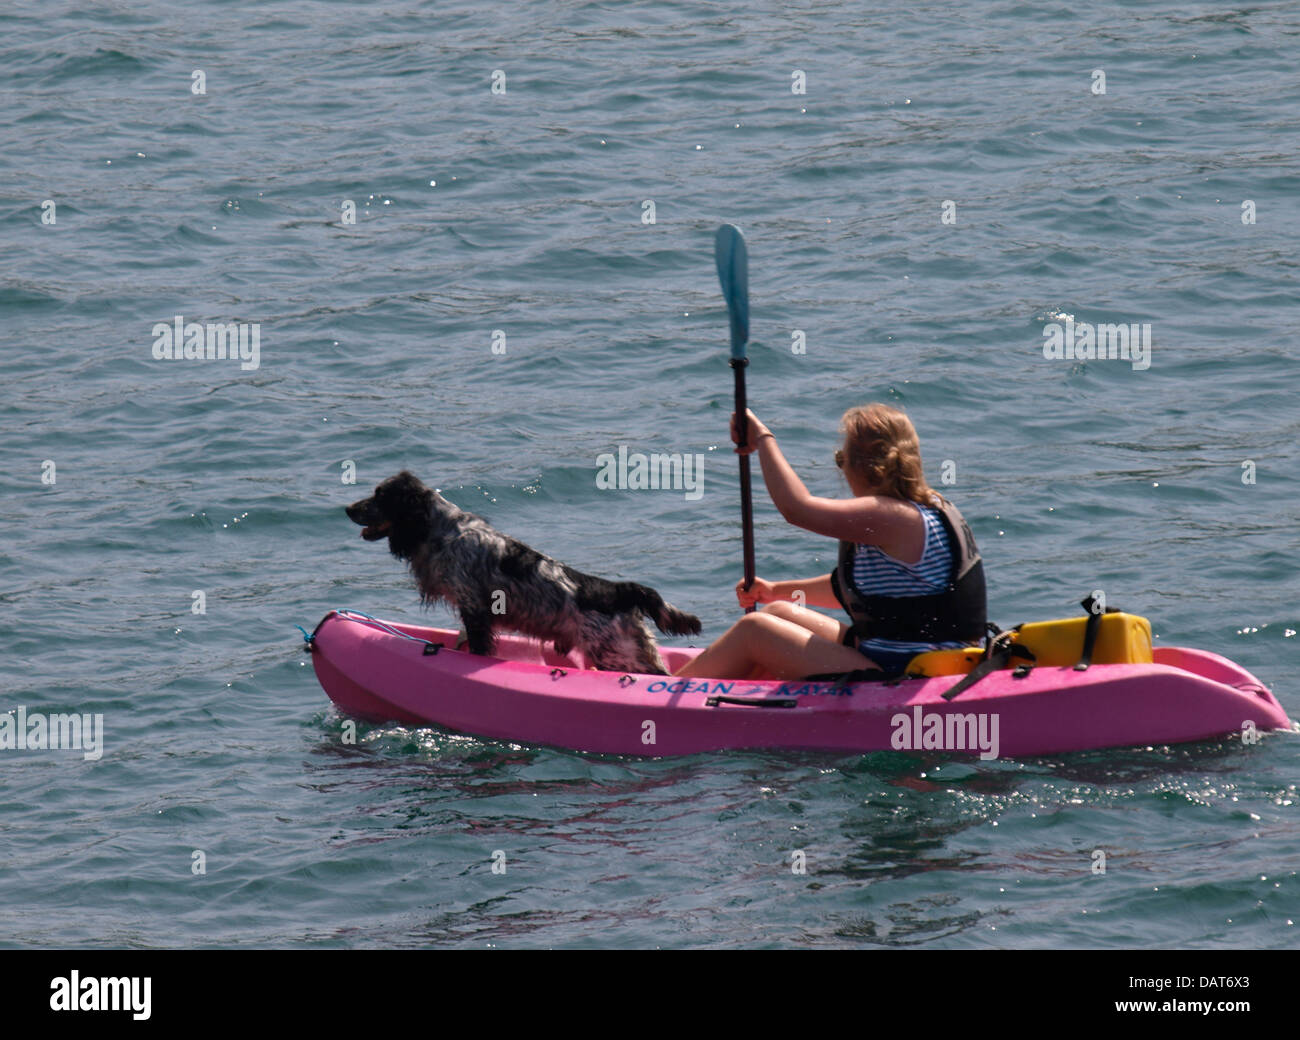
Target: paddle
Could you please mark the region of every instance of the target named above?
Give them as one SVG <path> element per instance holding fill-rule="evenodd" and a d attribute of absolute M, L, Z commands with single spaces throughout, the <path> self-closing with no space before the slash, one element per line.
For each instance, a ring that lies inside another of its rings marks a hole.
<path fill-rule="evenodd" d="M 730 321 L 731 353 L 730 364 L 734 372 L 735 400 L 740 446 L 746 447 L 748 432 L 745 369 L 748 363 L 746 352 L 749 330 L 747 251 L 742 233 L 735 225 L 725 224 L 718 229 L 715 238 L 715 261 L 722 290 L 728 309 Z M 744 571 L 744 589 L 751 589 L 755 579 L 754 547 L 749 456 L 742 453 L 739 457 Z M 747 613 L 755 610 L 752 605 L 746 608 Z"/>

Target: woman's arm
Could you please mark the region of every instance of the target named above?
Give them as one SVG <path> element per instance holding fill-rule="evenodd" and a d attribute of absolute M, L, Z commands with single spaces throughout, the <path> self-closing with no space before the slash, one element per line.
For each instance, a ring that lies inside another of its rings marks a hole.
<path fill-rule="evenodd" d="M 758 451 L 766 486 L 775 505 L 787 522 L 826 537 L 863 544 L 895 544 L 914 531 L 915 511 L 900 507 L 899 501 L 870 495 L 846 499 L 828 499 L 812 495 L 785 458 L 770 430 L 750 412 L 748 416 L 748 451 Z M 732 440 L 738 439 L 733 416 Z"/>
<path fill-rule="evenodd" d="M 839 608 L 840 604 L 832 591 L 830 574 L 825 574 L 816 577 L 772 583 L 774 598 L 778 600 L 798 601 L 801 597 L 805 605 L 818 607 Z"/>
<path fill-rule="evenodd" d="M 805 579 L 798 579 L 779 582 L 769 582 L 757 576 L 752 587 L 746 591 L 743 578 L 736 584 L 736 593 L 740 605 L 747 608 L 758 604 L 782 601 L 798 602 L 804 605 L 834 608 L 841 606 L 834 595 L 831 585 L 831 575 L 827 574 Z"/>

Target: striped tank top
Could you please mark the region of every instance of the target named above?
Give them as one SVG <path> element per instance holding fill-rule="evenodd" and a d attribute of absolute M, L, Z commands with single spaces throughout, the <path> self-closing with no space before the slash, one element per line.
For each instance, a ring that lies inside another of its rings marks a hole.
<path fill-rule="evenodd" d="M 953 553 L 945 530 L 936 509 L 913 502 L 925 521 L 926 533 L 924 547 L 920 560 L 913 564 L 903 563 L 875 546 L 858 544 L 855 548 L 852 573 L 854 584 L 864 593 L 886 596 L 909 596 L 924 595 L 942 591 L 948 584 L 953 564 Z M 887 668 L 902 667 L 911 656 L 933 649 L 954 648 L 968 645 L 961 642 L 911 642 L 868 638 L 858 644 L 859 651 Z"/>

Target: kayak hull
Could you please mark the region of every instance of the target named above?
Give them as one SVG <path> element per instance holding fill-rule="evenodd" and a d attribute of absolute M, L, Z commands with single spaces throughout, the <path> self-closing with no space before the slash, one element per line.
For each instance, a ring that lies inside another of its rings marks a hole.
<path fill-rule="evenodd" d="M 379 621 L 348 612 L 330 612 L 317 628 L 310 643 L 315 670 L 322 687 L 342 712 L 365 721 L 433 725 L 482 737 L 597 753 L 668 756 L 732 749 L 819 749 L 854 753 L 881 750 L 932 750 L 990 758 L 1038 755 L 1110 747 L 1193 742 L 1241 732 L 1291 728 L 1290 720 L 1269 691 L 1251 674 L 1220 655 L 1186 648 L 1160 647 L 1153 664 L 1102 664 L 1077 673 L 1073 668 L 1039 667 L 1020 679 L 1008 671 L 994 672 L 949 701 L 942 696 L 961 676 L 841 685 L 801 681 L 684 679 L 587 670 L 577 658 L 523 636 L 500 635 L 495 658 L 455 650 L 455 631 Z M 667 647 L 661 651 L 670 670 L 699 650 Z"/>

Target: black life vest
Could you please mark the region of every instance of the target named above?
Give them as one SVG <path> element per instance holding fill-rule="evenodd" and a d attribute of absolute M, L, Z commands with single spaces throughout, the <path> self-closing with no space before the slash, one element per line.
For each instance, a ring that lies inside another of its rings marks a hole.
<path fill-rule="evenodd" d="M 947 586 L 939 592 L 914 596 L 887 596 L 864 594 L 853 582 L 855 543 L 840 541 L 838 565 L 831 576 L 833 592 L 849 615 L 851 632 L 857 641 L 871 638 L 898 641 L 925 642 L 977 642 L 985 636 L 987 617 L 986 586 L 982 563 L 970 528 L 955 506 L 944 498 L 936 511 L 948 537 L 954 561 Z"/>

